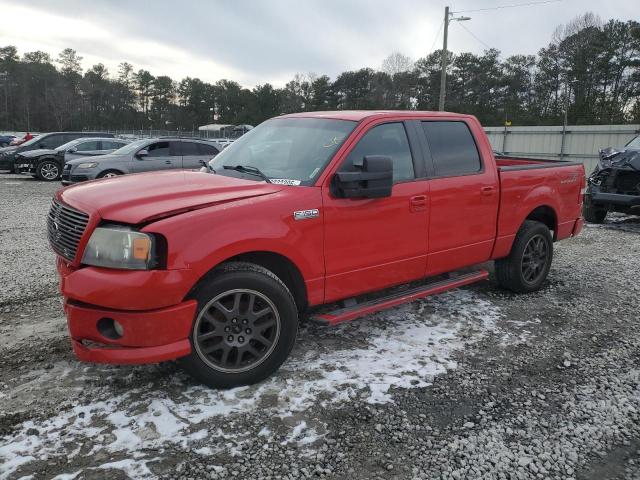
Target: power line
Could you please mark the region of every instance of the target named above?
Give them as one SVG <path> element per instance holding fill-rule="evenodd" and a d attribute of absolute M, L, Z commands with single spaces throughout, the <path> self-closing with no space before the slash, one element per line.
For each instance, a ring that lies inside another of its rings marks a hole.
<path fill-rule="evenodd" d="M 465 30 L 476 40 L 483 45 L 488 49 L 492 49 L 492 47 L 487 44 L 478 37 L 469 29 L 462 24 L 463 23 L 458 22 L 458 25 Z"/>
<path fill-rule="evenodd" d="M 465 10 L 453 12 L 450 13 L 466 13 L 487 11 L 511 8 L 530 6 L 537 5 L 547 4 L 560 2 L 563 0 L 544 0 L 546 1 L 541 1 L 524 3 L 507 5 L 477 9 Z"/>
<path fill-rule="evenodd" d="M 436 43 L 439 37 L 439 35 L 442 29 L 444 22 L 441 22 L 438 30 L 435 36 L 430 49 L 428 53 L 432 53 L 434 49 Z"/>

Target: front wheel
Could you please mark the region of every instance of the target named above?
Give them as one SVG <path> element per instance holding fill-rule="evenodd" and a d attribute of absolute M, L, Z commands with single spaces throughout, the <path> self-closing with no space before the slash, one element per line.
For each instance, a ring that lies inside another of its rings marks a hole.
<path fill-rule="evenodd" d="M 495 271 L 497 280 L 500 286 L 518 293 L 529 293 L 540 289 L 548 274 L 552 262 L 553 252 L 553 239 L 547 226 L 539 222 L 527 220 L 518 231 L 509 256 L 495 261 Z"/>
<path fill-rule="evenodd" d="M 274 373 L 286 359 L 294 344 L 298 325 L 298 315 L 294 299 L 285 284 L 269 270 L 254 264 L 242 262 L 229 262 L 215 269 L 209 280 L 198 286 L 192 296 L 198 303 L 198 312 L 194 321 L 191 336 L 192 353 L 181 360 L 182 365 L 191 375 L 208 386 L 219 388 L 227 388 L 259 382 Z"/>
<path fill-rule="evenodd" d="M 49 160 L 46 160 L 39 163 L 36 169 L 36 175 L 38 179 L 45 181 L 53 181 L 61 179 L 61 169 L 57 162 Z"/>

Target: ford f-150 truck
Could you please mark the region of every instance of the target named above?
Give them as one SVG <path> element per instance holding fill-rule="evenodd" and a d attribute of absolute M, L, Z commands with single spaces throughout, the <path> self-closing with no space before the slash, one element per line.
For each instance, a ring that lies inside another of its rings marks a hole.
<path fill-rule="evenodd" d="M 487 271 L 477 266 L 494 259 L 497 284 L 513 291 L 527 293 L 542 287 L 552 262 L 553 242 L 578 234 L 582 227 L 581 211 L 585 180 L 583 166 L 576 163 L 495 156 L 478 120 L 472 116 L 440 112 L 342 111 L 285 115 L 266 121 L 230 145 L 200 171 L 165 171 L 89 182 L 58 191 L 48 214 L 48 239 L 57 256 L 57 265 L 74 352 L 83 361 L 123 364 L 149 363 L 177 359 L 194 377 L 213 387 L 228 387 L 261 381 L 279 368 L 293 347 L 301 315 L 325 325 L 332 325 L 419 298 L 488 278 Z"/>

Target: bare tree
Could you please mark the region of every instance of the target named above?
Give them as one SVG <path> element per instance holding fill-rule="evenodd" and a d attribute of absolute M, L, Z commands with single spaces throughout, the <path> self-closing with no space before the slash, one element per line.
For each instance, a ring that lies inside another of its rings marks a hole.
<path fill-rule="evenodd" d="M 398 52 L 394 52 L 384 59 L 382 63 L 381 70 L 386 73 L 392 76 L 396 74 L 409 71 L 413 69 L 414 65 L 413 60 L 409 57 L 402 54 Z"/>

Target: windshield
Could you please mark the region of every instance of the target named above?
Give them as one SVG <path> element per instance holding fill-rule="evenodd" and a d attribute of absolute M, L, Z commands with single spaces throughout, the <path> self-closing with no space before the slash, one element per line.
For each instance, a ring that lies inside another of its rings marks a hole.
<path fill-rule="evenodd" d="M 626 145 L 626 148 L 631 149 L 636 149 L 640 150 L 640 136 L 637 136 Z"/>
<path fill-rule="evenodd" d="M 211 168 L 219 174 L 252 178 L 260 181 L 260 177 L 233 170 L 225 170 L 224 166 L 240 166 L 257 168 L 275 183 L 295 185 L 311 185 L 346 138 L 356 126 L 356 122 L 343 120 L 308 118 L 276 118 L 265 122 L 245 134 L 217 155 L 210 163 Z"/>
<path fill-rule="evenodd" d="M 111 156 L 112 155 L 128 154 L 136 152 L 149 144 L 149 139 L 141 139 L 143 140 L 138 140 L 128 144 L 112 152 Z"/>

